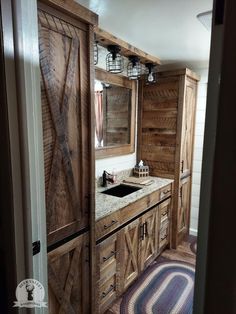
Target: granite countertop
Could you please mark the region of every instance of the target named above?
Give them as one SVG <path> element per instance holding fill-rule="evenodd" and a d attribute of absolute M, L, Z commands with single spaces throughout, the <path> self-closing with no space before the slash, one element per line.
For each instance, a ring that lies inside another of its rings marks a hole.
<path fill-rule="evenodd" d="M 134 202 L 142 198 L 163 187 L 173 182 L 175 180 L 156 177 L 152 177 L 150 176 L 146 179 L 152 179 L 153 183 L 149 185 L 143 187 L 139 190 L 121 198 L 109 195 L 104 194 L 100 193 L 121 183 L 126 184 L 122 182 L 118 182 L 117 184 L 112 184 L 105 188 L 103 187 L 98 187 L 95 196 L 95 201 L 96 205 L 95 216 L 96 221 L 97 221 L 114 212 L 129 205 Z M 139 186 L 134 184 L 129 184 L 133 186 Z"/>

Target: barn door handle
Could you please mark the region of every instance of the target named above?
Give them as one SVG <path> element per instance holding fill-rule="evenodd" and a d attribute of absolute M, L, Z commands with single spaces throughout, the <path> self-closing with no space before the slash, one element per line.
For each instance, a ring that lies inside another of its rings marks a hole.
<path fill-rule="evenodd" d="M 144 225 L 143 223 L 140 227 L 140 236 L 141 240 L 144 240 Z"/>
<path fill-rule="evenodd" d="M 115 289 L 115 285 L 110 285 L 109 289 L 105 292 L 102 292 L 102 298 L 105 298 L 109 293 Z"/>
<path fill-rule="evenodd" d="M 182 160 L 181 163 L 181 171 L 183 174 L 184 168 L 184 160 Z"/>
<path fill-rule="evenodd" d="M 117 220 L 112 220 L 110 224 L 108 225 L 104 225 L 104 228 L 105 230 L 109 228 L 118 222 Z"/>
<path fill-rule="evenodd" d="M 144 233 L 144 237 L 148 236 L 147 222 L 144 223 L 144 229 L 143 227 Z"/>
<path fill-rule="evenodd" d="M 105 262 L 115 255 L 116 255 L 116 251 L 111 251 L 111 252 L 107 257 L 103 257 L 103 262 Z"/>

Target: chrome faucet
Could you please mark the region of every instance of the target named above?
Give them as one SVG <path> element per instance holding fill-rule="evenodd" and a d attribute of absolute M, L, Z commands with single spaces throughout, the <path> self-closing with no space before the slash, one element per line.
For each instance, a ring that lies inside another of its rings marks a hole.
<path fill-rule="evenodd" d="M 102 185 L 103 187 L 107 187 L 107 182 L 109 182 L 114 183 L 114 179 L 113 175 L 104 170 L 102 177 Z"/>

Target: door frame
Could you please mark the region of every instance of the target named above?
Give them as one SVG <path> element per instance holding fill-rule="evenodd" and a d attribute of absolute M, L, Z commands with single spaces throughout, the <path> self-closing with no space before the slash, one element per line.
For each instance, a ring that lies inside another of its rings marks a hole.
<path fill-rule="evenodd" d="M 42 122 L 40 88 L 40 80 L 38 46 L 37 4 L 36 0 L 0 0 L 1 6 L 3 34 L 3 46 L 5 62 L 6 88 L 9 133 L 10 135 L 9 140 L 11 155 L 11 165 L 13 192 L 14 222 L 13 226 L 15 234 L 14 240 L 15 244 L 16 265 L 15 266 L 17 275 L 16 278 L 18 284 L 23 280 L 29 278 L 37 279 L 45 288 L 45 300 L 47 303 L 47 277 L 46 220 L 44 180 L 43 151 Z M 40 239 L 41 248 L 39 253 L 33 256 L 32 243 Z M 47 308 L 38 308 L 31 311 L 35 313 L 48 313 Z"/>

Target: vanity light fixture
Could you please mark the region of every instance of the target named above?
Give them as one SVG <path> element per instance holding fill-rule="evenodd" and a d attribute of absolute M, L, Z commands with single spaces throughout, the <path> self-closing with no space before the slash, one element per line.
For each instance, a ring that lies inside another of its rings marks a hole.
<path fill-rule="evenodd" d="M 94 39 L 94 65 L 97 65 L 98 63 L 98 41 L 96 40 L 96 36 Z"/>
<path fill-rule="evenodd" d="M 117 45 L 108 45 L 107 49 L 109 52 L 106 57 L 106 70 L 112 73 L 117 74 L 122 72 L 124 68 L 124 65 L 123 56 L 121 56 L 119 52 L 120 52 L 121 48 Z"/>
<path fill-rule="evenodd" d="M 128 63 L 127 70 L 127 74 L 129 79 L 132 80 L 137 80 L 141 75 L 141 67 L 140 60 L 138 56 L 129 56 L 129 58 L 130 62 Z"/>
<path fill-rule="evenodd" d="M 155 65 L 152 63 L 146 63 L 145 65 L 147 70 L 146 77 L 145 82 L 146 80 L 146 85 L 152 84 L 156 83 L 157 79 L 157 74 L 158 73 L 154 72 Z"/>

